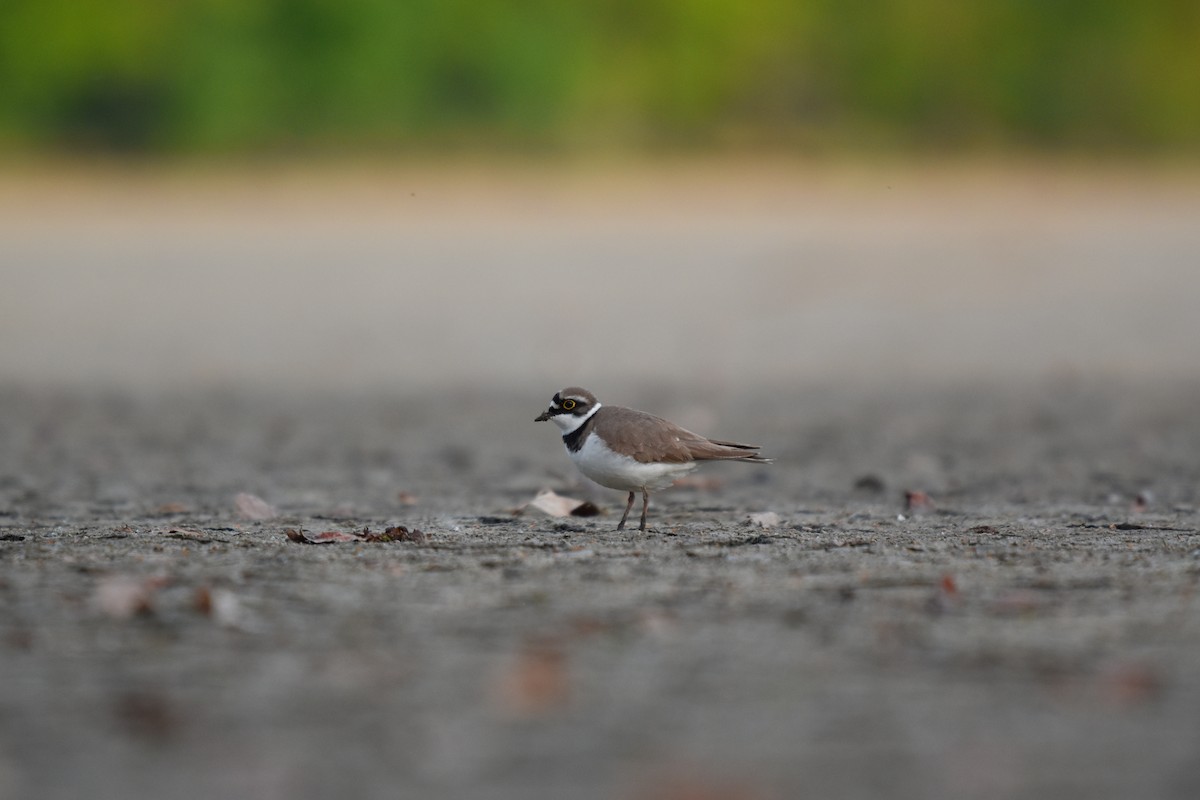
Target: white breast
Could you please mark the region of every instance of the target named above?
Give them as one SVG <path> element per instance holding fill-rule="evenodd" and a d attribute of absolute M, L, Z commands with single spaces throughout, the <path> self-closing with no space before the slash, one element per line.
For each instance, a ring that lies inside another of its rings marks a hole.
<path fill-rule="evenodd" d="M 581 472 L 594 481 L 609 488 L 628 491 L 646 489 L 659 489 L 668 486 L 679 477 L 692 471 L 697 466 L 697 462 L 683 463 L 641 463 L 630 457 L 615 452 L 606 445 L 603 440 L 593 433 L 585 438 L 583 445 L 577 452 L 567 451 Z"/>

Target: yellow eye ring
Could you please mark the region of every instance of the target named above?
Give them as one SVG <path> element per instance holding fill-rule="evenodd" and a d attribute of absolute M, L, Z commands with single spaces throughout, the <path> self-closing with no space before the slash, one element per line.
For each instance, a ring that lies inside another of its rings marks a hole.
<path fill-rule="evenodd" d="M 562 401 L 562 409 L 569 411 L 574 409 L 576 405 L 575 401 L 571 399 L 567 399 Z"/>

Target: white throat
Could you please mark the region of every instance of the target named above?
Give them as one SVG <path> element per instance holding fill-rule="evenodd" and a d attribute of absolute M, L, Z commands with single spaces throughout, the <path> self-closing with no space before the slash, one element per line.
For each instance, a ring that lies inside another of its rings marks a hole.
<path fill-rule="evenodd" d="M 587 414 L 581 417 L 565 414 L 552 415 L 551 419 L 562 431 L 563 435 L 567 435 L 577 430 L 601 408 L 601 405 L 598 401 Z"/>

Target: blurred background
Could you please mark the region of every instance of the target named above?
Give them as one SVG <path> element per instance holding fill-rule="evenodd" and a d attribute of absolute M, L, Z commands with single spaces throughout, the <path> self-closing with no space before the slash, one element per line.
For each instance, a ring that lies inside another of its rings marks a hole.
<path fill-rule="evenodd" d="M 565 384 L 1009 377 L 1083 372 L 1196 375 L 1200 284 L 1200 4 L 1176 0 L 1063 2 L 911 0 L 717 3 L 710 0 L 410 0 L 8 0 L 0 6 L 0 379 L 18 383 L 328 387 L 528 386 L 540 397 Z"/>
<path fill-rule="evenodd" d="M 363 0 L 8 0 L 0 12 L 0 76 L 5 90 L 0 125 L 10 147 L 170 154 L 344 151 L 361 148 L 388 155 L 415 147 L 440 150 L 464 147 L 539 154 L 590 148 L 678 148 L 768 144 L 791 148 L 905 147 L 923 151 L 1006 146 L 1138 152 L 1194 150 L 1200 133 L 1200 9 L 1191 2 L 985 0 L 967 5 L 946 0 L 712 2 L 708 0 L 524 0 L 413 0 L 403 3 Z"/>

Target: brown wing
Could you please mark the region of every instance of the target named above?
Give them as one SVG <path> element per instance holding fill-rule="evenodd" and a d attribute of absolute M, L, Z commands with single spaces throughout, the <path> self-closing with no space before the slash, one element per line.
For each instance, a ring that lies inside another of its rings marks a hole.
<path fill-rule="evenodd" d="M 737 460 L 769 463 L 772 459 L 765 458 L 757 452 L 759 446 L 749 445 L 719 440 L 712 440 L 704 439 L 701 445 L 694 447 L 692 452 L 694 460 Z"/>
<path fill-rule="evenodd" d="M 602 430 L 601 435 L 611 441 L 617 438 L 616 431 L 620 431 L 620 437 L 624 449 L 640 462 L 662 461 L 670 463 L 686 463 L 698 460 L 728 460 L 769 461 L 758 454 L 756 446 L 709 439 L 659 417 L 631 409 L 614 406 L 602 406 L 596 415 L 596 426 Z"/>

